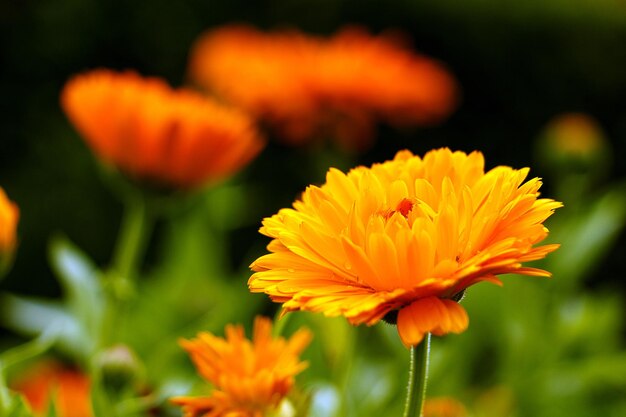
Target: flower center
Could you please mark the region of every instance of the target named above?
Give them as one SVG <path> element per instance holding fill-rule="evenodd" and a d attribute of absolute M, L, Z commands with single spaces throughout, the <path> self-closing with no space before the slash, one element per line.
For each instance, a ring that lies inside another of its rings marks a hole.
<path fill-rule="evenodd" d="M 387 221 L 394 213 L 398 212 L 408 220 L 408 216 L 414 206 L 415 202 L 414 200 L 407 198 L 403 198 L 397 205 L 395 209 L 388 209 L 381 212 L 381 214 Z"/>
<path fill-rule="evenodd" d="M 413 208 L 415 202 L 407 198 L 403 198 L 398 204 L 396 208 L 396 211 L 401 213 L 405 218 L 408 218 L 408 215 Z"/>

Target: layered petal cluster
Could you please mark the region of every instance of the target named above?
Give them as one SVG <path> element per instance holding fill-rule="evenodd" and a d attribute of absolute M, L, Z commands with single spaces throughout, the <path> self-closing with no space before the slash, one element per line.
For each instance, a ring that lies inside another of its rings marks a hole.
<path fill-rule="evenodd" d="M 25 372 L 11 387 L 22 394 L 32 409 L 37 415 L 46 416 L 50 408 L 50 403 L 54 404 L 57 417 L 92 417 L 93 413 L 91 408 L 90 381 L 86 375 L 76 370 L 65 367 L 55 362 L 41 362 Z"/>
<path fill-rule="evenodd" d="M 226 339 L 207 333 L 199 333 L 196 339 L 183 341 L 182 345 L 189 353 L 200 375 L 215 387 L 209 396 L 201 397 L 178 397 L 171 400 L 182 407 L 186 417 L 262 417 L 277 409 L 294 384 L 294 376 L 306 368 L 307 363 L 300 361 L 299 355 L 310 342 L 312 335 L 307 329 L 300 329 L 288 340 L 281 337 L 273 338 L 271 320 L 257 316 L 254 325 L 252 341 L 247 339 L 241 326 L 226 326 Z"/>
<path fill-rule="evenodd" d="M 479 152 L 466 153 L 442 148 L 428 153 L 422 158 L 407 151 L 399 151 L 393 160 L 367 167 L 357 167 L 346 174 L 331 168 L 322 187 L 309 186 L 297 202 L 264 221 L 260 232 L 273 239 L 268 246 L 269 253 L 256 260 L 251 267 L 255 272 L 249 280 L 250 291 L 267 293 L 274 301 L 282 303 L 285 311 L 305 310 L 323 313 L 328 316 L 345 316 L 351 323 L 373 325 L 384 317 L 397 317 L 398 332 L 406 346 L 417 345 L 428 332 L 438 335 L 463 332 L 469 324 L 466 312 L 456 301 L 467 287 L 481 281 L 501 283 L 497 275 L 509 273 L 537 276 L 550 276 L 548 271 L 524 266 L 525 262 L 541 259 L 557 248 L 556 244 L 535 246 L 549 234 L 543 223 L 562 203 L 539 197 L 540 180 L 536 177 L 525 182 L 529 170 L 500 166 L 485 172 L 483 155 Z"/>
<path fill-rule="evenodd" d="M 16 237 L 17 225 L 19 218 L 19 207 L 9 199 L 4 190 L 0 186 L 0 255 L 13 252 L 16 242 Z"/>
<path fill-rule="evenodd" d="M 285 141 L 292 144 L 300 144 L 317 136 L 330 135 L 352 148 L 365 147 L 371 139 L 374 123 L 380 117 L 392 123 L 415 124 L 430 124 L 440 121 L 451 112 L 456 102 L 456 83 L 443 66 L 428 58 L 417 54 L 390 36 L 374 36 L 359 28 L 349 26 L 329 38 L 311 37 L 296 31 L 280 31 L 265 33 L 248 26 L 227 26 L 207 33 L 198 40 L 191 53 L 190 74 L 197 83 L 227 100 L 241 106 L 262 119 L 277 130 Z"/>
<path fill-rule="evenodd" d="M 97 156 L 132 177 L 153 182 L 170 187 L 189 188 L 220 179 L 236 172 L 253 159 L 265 145 L 256 130 L 253 120 L 240 111 L 226 107 L 190 90 L 170 88 L 163 80 L 156 78 L 144 78 L 133 72 L 117 72 L 101 69 L 76 76 L 65 85 L 61 98 L 62 107 L 70 120 Z"/>

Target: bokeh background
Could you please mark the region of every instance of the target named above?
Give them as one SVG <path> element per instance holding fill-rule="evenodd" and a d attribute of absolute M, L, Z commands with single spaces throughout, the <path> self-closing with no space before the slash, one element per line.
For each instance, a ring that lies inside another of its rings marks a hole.
<path fill-rule="evenodd" d="M 442 145 L 466 151 L 481 150 L 489 165 L 531 166 L 531 175 L 544 177 L 544 196 L 563 200 L 566 206 L 553 217 L 551 241 L 563 243 L 563 248 L 543 265 L 554 272 L 554 279 L 521 284 L 514 276 L 505 280 L 505 289 L 479 286 L 468 293 L 467 301 L 472 323 L 466 335 L 435 342 L 432 378 L 433 395 L 452 395 L 465 402 L 475 415 L 559 416 L 580 415 L 597 406 L 595 415 L 617 416 L 626 414 L 626 267 L 624 262 L 626 207 L 626 5 L 622 0 L 537 0 L 498 2 L 483 0 L 352 0 L 194 1 L 0 0 L 0 184 L 21 208 L 20 243 L 12 273 L 0 284 L 2 293 L 54 298 L 62 293 L 47 260 L 50 237 L 62 232 L 102 267 L 109 262 L 123 207 L 110 188 L 103 186 L 100 169 L 59 108 L 59 92 L 70 75 L 94 68 L 134 69 L 143 74 L 164 77 L 173 85 L 184 84 L 189 47 L 202 31 L 235 22 L 250 23 L 262 29 L 293 27 L 312 34 L 329 35 L 347 24 L 358 24 L 375 33 L 391 29 L 404 33 L 417 51 L 443 62 L 460 83 L 461 101 L 449 118 L 437 126 L 400 130 L 380 124 L 374 145 L 365 152 L 348 154 L 331 146 L 293 149 L 273 142 L 232 184 L 206 194 L 196 208 L 180 209 L 173 224 L 157 225 L 144 269 L 176 257 L 187 257 L 190 274 L 207 275 L 206 253 L 212 252 L 226 268 L 237 272 L 245 294 L 246 265 L 263 251 L 266 240 L 256 232 L 262 218 L 289 204 L 308 183 L 321 183 L 328 166 L 349 167 L 388 159 L 404 147 L 420 154 Z M 596 122 L 589 147 L 581 154 L 563 156 L 545 146 L 550 124 L 563 113 L 583 113 Z M 356 365 L 355 381 L 379 381 L 377 372 Z M 7 345 L 23 337 L 6 324 L 0 336 Z M 378 391 L 381 405 L 393 398 L 392 382 Z M 260 295 L 252 296 L 259 310 L 271 314 L 273 309 Z M 217 223 L 226 239 L 216 244 L 210 240 Z M 374 330 L 365 328 L 351 343 L 370 339 Z M 224 313 L 224 318 L 211 321 L 216 327 L 238 314 Z M 371 361 L 388 366 L 376 350 Z M 355 403 L 344 415 L 361 415 Z M 198 310 L 204 307 L 201 290 L 197 295 Z M 391 342 L 390 352 L 403 353 Z M 353 403 L 363 393 L 353 391 Z M 348 331 L 336 324 L 339 333 Z"/>

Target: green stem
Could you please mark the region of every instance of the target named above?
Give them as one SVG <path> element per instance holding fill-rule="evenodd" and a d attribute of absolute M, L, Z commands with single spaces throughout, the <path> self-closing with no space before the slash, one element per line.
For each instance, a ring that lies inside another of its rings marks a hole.
<path fill-rule="evenodd" d="M 341 398 L 339 406 L 339 416 L 345 416 L 350 414 L 349 410 L 354 405 L 347 400 L 351 397 L 348 394 L 350 386 L 354 360 L 356 352 L 355 352 L 357 332 L 351 325 L 346 330 L 344 345 L 342 349 L 337 352 L 341 355 L 338 359 L 337 366 L 338 370 L 336 379 L 340 388 Z M 349 326 L 346 322 L 344 325 Z"/>
<path fill-rule="evenodd" d="M 119 341 L 120 334 L 123 330 L 124 326 L 123 320 L 130 300 L 135 296 L 135 288 L 141 265 L 151 229 L 152 219 L 148 212 L 148 202 L 145 195 L 138 193 L 130 193 L 125 196 L 125 208 L 116 245 L 114 251 L 112 262 L 108 275 L 110 288 L 105 318 L 102 329 L 102 337 L 100 348 L 106 348 Z M 97 416 L 117 417 L 120 415 L 116 407 L 116 400 L 111 397 L 103 385 L 101 370 L 96 365 L 92 376 L 96 384 L 92 391 L 92 399 Z"/>
<path fill-rule="evenodd" d="M 407 392 L 407 397 L 403 417 L 422 417 L 426 390 L 428 368 L 430 349 L 430 334 L 427 334 L 424 339 L 419 345 L 411 347 L 410 352 L 410 361 L 409 378 Z"/>
<path fill-rule="evenodd" d="M 145 249 L 150 226 L 147 210 L 147 203 L 145 197 L 141 195 L 134 195 L 127 198 L 124 216 L 122 220 L 121 228 L 114 254 L 113 265 L 116 275 L 128 280 L 134 280 Z"/>
<path fill-rule="evenodd" d="M 123 315 L 128 301 L 135 294 L 135 283 L 151 229 L 152 220 L 148 213 L 147 202 L 145 196 L 138 193 L 127 196 L 125 200 L 125 209 L 116 246 L 114 252 L 111 268 L 109 273 L 111 290 L 109 295 L 110 299 L 106 320 L 103 331 L 103 347 L 115 341 L 114 334 L 120 325 L 119 320 Z"/>

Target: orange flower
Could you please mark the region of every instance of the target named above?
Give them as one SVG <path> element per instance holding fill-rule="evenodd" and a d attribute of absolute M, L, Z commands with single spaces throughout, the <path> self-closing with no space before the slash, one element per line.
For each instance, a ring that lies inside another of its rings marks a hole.
<path fill-rule="evenodd" d="M 12 253 L 16 244 L 16 231 L 19 218 L 19 209 L 16 204 L 15 204 L 9 200 L 4 190 L 0 186 L 0 255 L 7 253 Z"/>
<path fill-rule="evenodd" d="M 468 412 L 464 405 L 455 399 L 448 397 L 438 397 L 436 398 L 427 399 L 424 404 L 424 409 L 423 413 L 424 417 L 468 417 Z"/>
<path fill-rule="evenodd" d="M 546 135 L 551 144 L 553 149 L 560 153 L 565 154 L 585 156 L 596 152 L 604 146 L 606 141 L 602 130 L 597 121 L 587 114 L 581 113 L 566 113 L 552 119 L 547 127 Z"/>
<path fill-rule="evenodd" d="M 216 180 L 234 173 L 255 157 L 262 148 L 263 144 L 249 118 L 236 110 L 224 107 L 190 90 L 173 90 L 162 80 L 155 78 L 143 78 L 132 72 L 118 73 L 102 69 L 73 77 L 66 85 L 61 96 L 62 105 L 69 118 L 96 154 L 104 161 L 114 165 L 130 176 L 158 182 L 165 185 L 185 188 L 198 186 L 208 181 Z"/>
<path fill-rule="evenodd" d="M 288 340 L 281 338 L 273 339 L 271 334 L 272 328 L 271 320 L 257 316 L 254 325 L 253 341 L 246 340 L 242 326 L 226 326 L 226 339 L 220 338 L 208 333 L 200 333 L 196 340 L 183 340 L 182 345 L 188 351 L 200 374 L 216 387 L 209 397 L 179 397 L 171 400 L 182 407 L 186 417 L 262 417 L 267 412 L 277 409 L 294 384 L 294 376 L 306 368 L 307 363 L 299 361 L 298 356 L 308 344 L 312 336 L 308 330 L 301 329 Z"/>
<path fill-rule="evenodd" d="M 37 365 L 23 375 L 13 384 L 13 388 L 22 394 L 37 415 L 46 415 L 51 401 L 55 404 L 58 417 L 93 417 L 90 398 L 90 383 L 87 376 L 77 371 L 66 368 L 56 363 L 46 362 Z"/>
<path fill-rule="evenodd" d="M 198 40 L 191 54 L 190 75 L 197 83 L 265 120 L 279 131 L 280 135 L 290 144 L 299 144 L 318 136 L 330 134 L 347 146 L 354 148 L 366 146 L 371 139 L 375 118 L 382 117 L 393 123 L 414 124 L 427 124 L 439 121 L 450 113 L 456 102 L 456 86 L 452 78 L 442 66 L 402 46 L 391 37 L 370 35 L 364 30 L 352 27 L 344 29 L 328 39 L 310 37 L 295 31 L 263 33 L 247 26 L 227 26 L 207 33 Z"/>
<path fill-rule="evenodd" d="M 331 316 L 343 315 L 353 324 L 373 325 L 386 316 L 392 320 L 397 313 L 398 332 L 405 346 L 418 345 L 426 332 L 440 335 L 465 331 L 468 325 L 467 313 L 456 301 L 467 287 L 480 281 L 500 282 L 496 275 L 508 273 L 549 277 L 548 271 L 522 266 L 523 262 L 542 259 L 559 245 L 534 246 L 545 238 L 549 232 L 542 224 L 561 203 L 548 199 L 539 199 L 540 180 L 535 178 L 523 183 L 530 169 L 516 170 L 502 165 L 485 173 L 483 155 L 479 152 L 453 152 L 446 148 L 428 152 L 423 159 L 407 151 L 398 152 L 393 160 L 367 168 L 358 167 L 345 174 L 336 169 L 329 169 L 325 184 L 320 187 L 310 186 L 293 206 L 265 219 L 260 232 L 274 239 L 267 245 L 270 253 L 259 258 L 250 266 L 255 272 L 249 280 L 250 291 L 267 293 L 275 302 L 281 302 L 285 311 L 308 310 Z"/>

